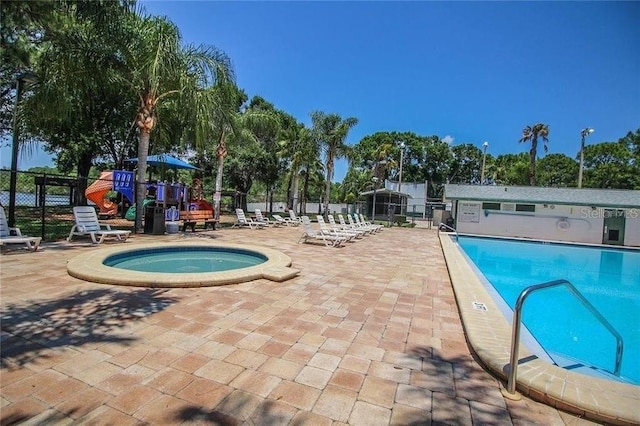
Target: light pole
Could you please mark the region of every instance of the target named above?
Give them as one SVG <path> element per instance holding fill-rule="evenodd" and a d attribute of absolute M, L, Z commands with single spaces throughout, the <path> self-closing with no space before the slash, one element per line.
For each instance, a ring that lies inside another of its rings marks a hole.
<path fill-rule="evenodd" d="M 372 221 L 375 222 L 376 201 L 377 183 L 378 179 L 375 175 L 372 179 L 373 183 L 374 183 L 373 196 L 372 216 Z"/>
<path fill-rule="evenodd" d="M 400 215 L 402 215 L 402 204 L 403 206 L 401 192 L 402 183 L 403 161 L 403 157 L 405 145 L 404 141 L 403 143 L 402 141 L 400 145 L 401 151 L 400 160 L 399 179 L 398 190 L 400 205 Z"/>
<path fill-rule="evenodd" d="M 486 153 L 489 143 L 486 141 L 485 141 L 482 146 L 483 146 L 483 158 L 482 163 L 481 174 L 480 185 L 483 185 L 484 183 L 485 166 L 486 160 Z"/>
<path fill-rule="evenodd" d="M 585 138 L 589 135 L 594 132 L 594 129 L 587 127 L 581 130 L 581 141 L 580 158 L 579 169 L 578 184 L 578 188 L 582 188 L 583 173 L 584 161 L 584 154 Z"/>
<path fill-rule="evenodd" d="M 34 80 L 36 77 L 32 72 L 26 72 L 19 75 L 16 79 L 16 96 L 13 119 L 12 151 L 10 179 L 9 196 L 9 204 L 8 227 L 15 227 L 15 214 L 17 175 L 17 168 L 19 148 L 19 140 L 18 109 L 20 98 L 22 94 L 23 86 L 24 82 Z"/>

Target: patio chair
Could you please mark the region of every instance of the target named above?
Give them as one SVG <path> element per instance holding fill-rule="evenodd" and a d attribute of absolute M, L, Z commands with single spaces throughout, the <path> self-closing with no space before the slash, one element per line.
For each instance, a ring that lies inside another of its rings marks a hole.
<path fill-rule="evenodd" d="M 292 209 L 289 209 L 289 213 L 290 219 L 294 222 L 302 223 L 302 222 L 301 218 L 297 217 L 295 213 Z"/>
<path fill-rule="evenodd" d="M 256 220 L 254 221 L 263 223 L 268 226 L 272 224 L 272 223 L 269 218 L 263 216 L 260 209 L 255 209 L 255 214 Z M 274 225 L 276 224 L 274 223 L 273 223 Z M 280 224 L 276 225 L 277 226 Z"/>
<path fill-rule="evenodd" d="M 367 234 L 365 233 L 367 232 L 360 230 L 352 228 L 351 228 L 346 224 L 340 224 L 336 223 L 334 218 L 333 215 L 328 215 L 328 220 L 331 227 L 340 230 L 355 234 L 356 238 L 360 238 Z"/>
<path fill-rule="evenodd" d="M 345 237 L 346 241 L 351 241 L 356 238 L 357 234 L 353 232 L 341 230 L 334 227 L 329 226 L 324 220 L 323 215 L 317 215 L 317 220 L 320 228 L 320 232 L 326 235 Z"/>
<path fill-rule="evenodd" d="M 346 241 L 346 238 L 338 236 L 325 235 L 314 230 L 311 224 L 310 220 L 308 216 L 301 216 L 301 220 L 304 230 L 302 235 L 298 241 L 298 243 L 303 242 L 307 242 L 310 240 L 321 240 L 326 246 L 337 247 L 341 245 Z"/>
<path fill-rule="evenodd" d="M 114 238 L 120 241 L 126 241 L 129 236 L 131 231 L 121 230 L 112 230 L 109 224 L 99 222 L 94 206 L 77 206 L 73 208 L 75 223 L 72 227 L 67 239 L 68 243 L 72 240 L 73 236 L 89 236 L 94 244 L 101 244 L 107 238 Z"/>
<path fill-rule="evenodd" d="M 299 226 L 300 222 L 297 222 L 293 221 L 289 218 L 282 217 L 282 216 L 277 214 L 273 214 L 272 216 L 276 224 L 290 226 Z"/>
<path fill-rule="evenodd" d="M 383 225 L 379 225 L 372 222 L 367 221 L 363 214 L 361 212 L 359 215 L 360 222 L 366 226 L 369 226 L 375 229 L 377 230 L 375 231 L 380 231 L 384 229 L 384 227 Z"/>
<path fill-rule="evenodd" d="M 20 228 L 16 227 L 9 227 L 8 224 L 4 209 L 0 206 L 0 245 L 17 244 L 24 244 L 30 250 L 36 252 L 41 241 L 41 237 L 23 236 L 21 233 Z"/>
<path fill-rule="evenodd" d="M 240 208 L 237 208 L 236 211 L 237 220 L 232 227 L 238 227 L 247 226 L 251 229 L 262 229 L 267 225 L 262 222 L 258 222 L 246 217 L 244 210 Z"/>
<path fill-rule="evenodd" d="M 368 225 L 360 221 L 360 219 L 357 213 L 353 213 L 353 222 L 354 224 L 362 229 L 369 229 L 372 233 L 377 232 L 381 230 L 382 229 L 377 226 L 379 225 Z M 351 219 L 350 215 L 346 215 L 349 217 L 350 221 Z"/>
<path fill-rule="evenodd" d="M 355 223 L 352 218 L 349 214 L 347 214 L 348 224 L 345 222 L 344 217 L 340 214 L 338 214 L 338 217 L 341 224 L 347 226 L 351 229 L 357 230 L 365 233 L 366 234 L 371 234 L 374 232 L 372 228 L 367 228 Z"/>

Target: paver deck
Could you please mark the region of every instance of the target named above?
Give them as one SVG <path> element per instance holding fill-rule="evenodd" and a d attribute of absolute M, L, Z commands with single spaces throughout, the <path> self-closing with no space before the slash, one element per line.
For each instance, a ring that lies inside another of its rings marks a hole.
<path fill-rule="evenodd" d="M 476 363 L 468 348 L 436 230 L 392 228 L 339 248 L 297 243 L 301 229 L 284 227 L 261 230 L 233 229 L 161 236 L 133 235 L 129 242 L 106 245 L 212 238 L 219 242 L 256 244 L 284 252 L 301 274 L 281 283 L 264 279 L 220 287 L 153 289 L 89 283 L 67 275 L 66 262 L 78 254 L 102 249 L 82 242 L 47 244 L 40 253 L 16 251 L 0 255 L 2 320 L 0 386 L 0 423 L 5 424 L 24 422 L 32 424 L 308 424 L 312 425 L 437 424 L 522 424 L 571 425 L 592 423 L 528 399 L 509 401 L 500 394 L 504 385 Z"/>

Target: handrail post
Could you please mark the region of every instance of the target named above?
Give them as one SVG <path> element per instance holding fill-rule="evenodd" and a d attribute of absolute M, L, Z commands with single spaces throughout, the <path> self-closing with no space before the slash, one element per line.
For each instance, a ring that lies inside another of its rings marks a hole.
<path fill-rule="evenodd" d="M 587 309 L 594 316 L 613 334 L 616 339 L 616 362 L 613 375 L 620 376 L 621 364 L 623 352 L 623 341 L 622 337 L 617 331 L 583 295 L 567 280 L 562 279 L 531 286 L 528 287 L 521 292 L 517 299 L 513 310 L 512 339 L 510 355 L 510 364 L 506 392 L 502 392 L 504 396 L 509 398 L 520 399 L 516 396 L 516 385 L 521 322 L 521 313 L 524 302 L 529 295 L 536 291 L 557 286 L 564 285 Z"/>
<path fill-rule="evenodd" d="M 458 241 L 459 234 L 458 236 L 457 230 L 450 226 L 445 224 L 446 223 L 441 222 L 439 225 L 438 230 L 439 232 L 442 226 L 443 227 L 446 229 L 453 231 L 456 237 L 456 241 Z"/>

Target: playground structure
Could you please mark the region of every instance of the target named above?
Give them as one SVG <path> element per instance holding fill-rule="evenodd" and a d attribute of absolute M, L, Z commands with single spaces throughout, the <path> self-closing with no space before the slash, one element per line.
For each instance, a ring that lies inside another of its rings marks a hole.
<path fill-rule="evenodd" d="M 147 184 L 147 197 L 142 201 L 143 208 L 152 207 L 159 208 L 164 211 L 164 220 L 169 221 L 178 221 L 180 210 L 214 210 L 213 206 L 207 201 L 202 198 L 202 188 L 199 179 L 195 179 L 193 188 L 181 183 L 151 182 Z M 135 192 L 134 185 L 135 180 L 133 171 L 103 171 L 98 179 L 86 189 L 85 196 L 99 208 L 99 216 L 103 218 L 115 217 L 118 213 L 118 205 L 108 198 L 109 192 L 119 192 L 129 201 L 130 206 L 125 215 L 126 219 L 134 221 L 136 214 Z"/>

